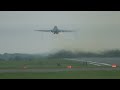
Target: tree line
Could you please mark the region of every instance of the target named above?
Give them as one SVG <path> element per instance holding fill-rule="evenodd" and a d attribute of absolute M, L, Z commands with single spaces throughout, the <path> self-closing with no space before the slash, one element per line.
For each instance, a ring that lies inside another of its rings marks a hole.
<path fill-rule="evenodd" d="M 120 50 L 108 50 L 97 53 L 89 52 L 75 52 L 63 50 L 60 51 L 54 54 L 49 55 L 49 57 L 57 57 L 55 58 L 59 57 L 68 58 L 72 58 L 85 57 L 120 57 Z"/>
<path fill-rule="evenodd" d="M 60 50 L 62 51 L 58 51 L 58 52 L 46 55 L 42 56 L 44 55 L 38 54 L 22 54 L 18 53 L 10 54 L 8 53 L 0 54 L 0 60 L 31 60 L 35 59 L 48 58 L 75 58 L 86 57 L 90 58 L 91 57 L 120 57 L 120 50 L 108 50 L 100 52 L 101 53 L 86 52 L 78 51 L 80 52 L 75 52 L 64 50 Z"/>

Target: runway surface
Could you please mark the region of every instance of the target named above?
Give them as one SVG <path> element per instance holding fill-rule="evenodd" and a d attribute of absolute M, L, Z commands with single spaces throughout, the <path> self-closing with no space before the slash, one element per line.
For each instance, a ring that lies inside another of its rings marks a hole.
<path fill-rule="evenodd" d="M 120 71 L 120 68 L 70 68 L 72 69 L 64 68 L 66 69 L 63 68 L 61 69 L 4 69 L 0 70 L 0 73 L 10 73 L 23 72 L 37 72 L 35 73 L 44 72 L 54 72 L 67 71 L 88 71 L 91 70 L 89 71 L 93 70 L 91 71 L 99 70 L 103 70 L 107 71 L 114 70 Z"/>

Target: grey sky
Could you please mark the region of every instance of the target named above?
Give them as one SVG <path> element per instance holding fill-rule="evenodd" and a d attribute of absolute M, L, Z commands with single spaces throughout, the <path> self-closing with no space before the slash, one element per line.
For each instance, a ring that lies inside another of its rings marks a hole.
<path fill-rule="evenodd" d="M 120 12 L 118 11 L 0 11 L 0 53 L 41 53 L 50 52 L 63 49 L 76 51 L 80 50 L 85 51 L 99 51 L 107 49 L 120 49 L 120 40 L 119 42 L 120 36 Z M 63 33 L 56 35 L 55 35 L 51 33 L 39 32 L 33 30 L 38 29 L 51 29 L 56 25 L 61 29 L 68 29 L 77 30 L 77 32 L 71 33 Z"/>

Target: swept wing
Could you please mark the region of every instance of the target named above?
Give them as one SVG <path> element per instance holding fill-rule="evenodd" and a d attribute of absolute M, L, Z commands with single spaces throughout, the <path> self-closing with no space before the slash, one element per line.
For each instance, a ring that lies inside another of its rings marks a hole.
<path fill-rule="evenodd" d="M 37 31 L 47 32 L 51 32 L 51 30 L 34 30 Z"/>
<path fill-rule="evenodd" d="M 69 30 L 60 30 L 60 32 L 73 32 L 75 31 Z"/>

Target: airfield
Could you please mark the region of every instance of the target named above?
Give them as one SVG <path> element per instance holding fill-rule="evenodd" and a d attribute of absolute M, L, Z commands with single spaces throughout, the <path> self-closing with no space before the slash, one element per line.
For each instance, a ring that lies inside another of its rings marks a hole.
<path fill-rule="evenodd" d="M 2 61 L 1 59 L 0 64 L 0 79 L 120 79 L 120 69 L 119 64 L 120 66 L 119 60 L 120 58 L 41 58 L 43 59 L 31 60 L 20 60 Z M 117 67 L 112 67 L 113 62 L 115 64 L 117 64 Z M 72 67 L 69 67 L 70 66 Z"/>

